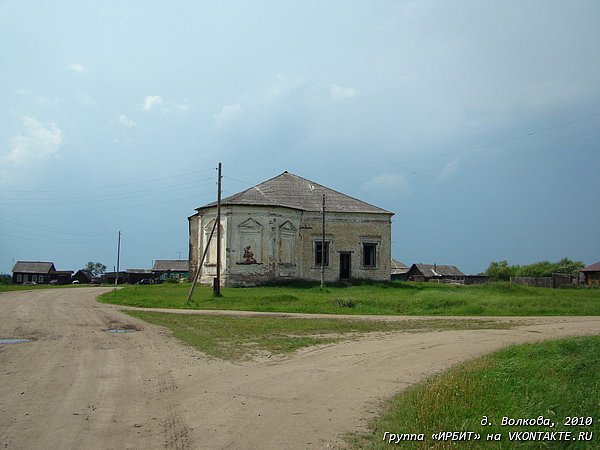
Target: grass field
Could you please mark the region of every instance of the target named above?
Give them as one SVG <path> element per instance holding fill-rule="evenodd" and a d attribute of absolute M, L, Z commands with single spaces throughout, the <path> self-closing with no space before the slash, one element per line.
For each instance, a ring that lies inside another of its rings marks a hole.
<path fill-rule="evenodd" d="M 89 287 L 89 285 L 83 284 L 56 285 L 39 284 L 32 286 L 15 285 L 9 284 L 11 285 L 0 285 L 0 293 L 2 292 L 25 291 L 29 290 L 50 289 L 72 288 Z"/>
<path fill-rule="evenodd" d="M 372 423 L 370 433 L 352 436 L 350 440 L 359 448 L 398 448 L 398 444 L 386 444 L 383 439 L 384 433 L 426 435 L 423 442 L 400 442 L 401 448 L 470 448 L 474 447 L 495 448 L 599 448 L 600 416 L 600 337 L 596 336 L 513 346 L 482 358 L 460 365 L 398 395 L 387 403 L 381 416 Z M 509 431 L 571 432 L 571 439 L 565 442 L 545 441 L 510 441 Z M 433 441 L 431 435 L 441 431 L 469 431 L 482 435 L 481 440 L 461 443 Z M 541 416 L 554 423 L 554 427 L 545 426 L 501 425 L 504 416 L 511 418 L 536 419 Z M 502 441 L 485 441 L 488 434 L 502 434 Z M 568 417 L 577 417 L 575 425 L 564 425 Z M 593 432 L 592 441 L 579 440 L 581 432 L 588 439 Z M 480 425 L 485 415 L 492 425 Z"/>
<path fill-rule="evenodd" d="M 102 302 L 143 307 L 212 309 L 340 314 L 358 314 L 488 316 L 600 315 L 600 290 L 584 289 L 550 289 L 518 286 L 505 283 L 476 286 L 456 286 L 422 283 L 393 282 L 386 284 L 373 284 L 342 287 L 329 286 L 323 289 L 317 286 L 303 285 L 298 286 L 241 288 L 222 288 L 223 298 L 213 298 L 211 289 L 205 286 L 197 286 L 191 305 L 186 302 L 190 284 L 170 284 L 143 286 L 131 286 L 104 294 L 98 299 Z"/>
<path fill-rule="evenodd" d="M 365 333 L 376 332 L 406 331 L 413 332 L 439 330 L 507 329 L 512 324 L 480 320 L 448 320 L 440 319 L 388 322 L 373 320 L 305 319 L 296 319 L 276 317 L 236 317 L 191 315 L 132 310 L 124 312 L 132 316 L 157 325 L 163 326 L 171 330 L 176 337 L 199 350 L 213 357 L 230 360 L 247 359 L 260 354 L 285 354 L 304 347 L 338 342 L 359 337 Z"/>

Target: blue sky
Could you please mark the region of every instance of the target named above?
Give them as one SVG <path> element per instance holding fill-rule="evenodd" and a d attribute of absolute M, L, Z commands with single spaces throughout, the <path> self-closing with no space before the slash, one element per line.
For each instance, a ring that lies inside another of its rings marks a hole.
<path fill-rule="evenodd" d="M 238 192 L 287 170 L 394 212 L 392 256 L 408 264 L 418 262 L 456 265 L 468 274 L 484 271 L 490 261 L 506 260 L 515 265 L 567 257 L 590 264 L 600 260 L 600 26 L 600 4 L 596 1 L 539 1 L 224 2 L 8 1 L 0 2 L 0 272 L 9 272 L 16 260 L 50 260 L 61 270 L 76 270 L 92 259 L 113 267 L 116 263 L 117 231 L 123 232 L 121 267 L 149 268 L 156 259 L 187 258 L 187 218 L 197 207 L 214 200 L 217 162 L 223 162 L 225 195 Z"/>

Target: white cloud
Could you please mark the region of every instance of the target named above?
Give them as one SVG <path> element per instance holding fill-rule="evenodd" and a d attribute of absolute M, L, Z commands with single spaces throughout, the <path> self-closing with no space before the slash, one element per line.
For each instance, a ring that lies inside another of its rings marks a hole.
<path fill-rule="evenodd" d="M 120 114 L 118 118 L 118 122 L 125 126 L 125 127 L 130 128 L 134 127 L 137 123 L 134 121 L 130 119 L 124 114 Z"/>
<path fill-rule="evenodd" d="M 86 71 L 87 69 L 85 66 L 79 63 L 71 63 L 68 68 L 75 72 L 80 73 L 82 73 Z"/>
<path fill-rule="evenodd" d="M 338 101 L 342 101 L 346 99 L 357 97 L 361 93 L 358 89 L 350 87 L 346 87 L 338 85 L 331 85 L 330 88 L 330 97 L 334 100 Z"/>
<path fill-rule="evenodd" d="M 52 123 L 48 124 L 41 123 L 37 119 L 29 117 L 22 117 L 22 122 L 26 129 L 26 132 L 13 138 L 11 148 L 7 154 L 0 156 L 0 165 L 6 168 L 25 166 L 42 163 L 58 155 L 61 147 L 64 141 L 63 134 L 56 124 Z"/>
<path fill-rule="evenodd" d="M 158 106 L 162 105 L 163 101 L 162 97 L 158 95 L 151 95 L 153 96 L 149 96 L 145 97 L 142 107 L 143 110 L 147 112 L 151 111 L 153 109 Z"/>
<path fill-rule="evenodd" d="M 401 174 L 382 174 L 372 177 L 370 180 L 363 184 L 362 189 L 367 192 L 373 194 L 406 194 L 409 190 L 409 184 L 405 175 Z"/>
<path fill-rule="evenodd" d="M 450 178 L 459 170 L 460 166 L 459 160 L 455 158 L 455 160 L 448 162 L 441 171 L 435 181 L 440 183 L 446 181 Z"/>
<path fill-rule="evenodd" d="M 224 128 L 230 125 L 238 119 L 241 114 L 243 110 L 242 106 L 238 103 L 235 104 L 225 105 L 219 113 L 216 113 L 212 116 L 214 124 L 217 128 Z"/>

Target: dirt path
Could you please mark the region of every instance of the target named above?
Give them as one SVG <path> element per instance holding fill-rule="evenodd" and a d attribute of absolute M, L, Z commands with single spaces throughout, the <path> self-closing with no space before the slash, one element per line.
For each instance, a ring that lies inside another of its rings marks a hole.
<path fill-rule="evenodd" d="M 322 448 L 344 446 L 343 435 L 361 428 L 375 411 L 379 402 L 405 387 L 451 365 L 513 343 L 584 334 L 600 334 L 600 317 L 528 318 L 525 325 L 511 330 L 452 331 L 410 334 L 377 335 L 360 341 L 304 350 L 287 359 L 279 360 L 266 359 L 242 364 L 235 364 L 209 359 L 171 337 L 167 331 L 124 315 L 117 307 L 96 303 L 94 299 L 105 288 L 24 291 L 0 294 L 0 338 L 31 338 L 32 342 L 0 346 L 0 448 L 56 448 L 69 449 L 92 448 L 180 448 Z M 109 334 L 102 330 L 136 325 L 142 331 L 125 334 Z"/>

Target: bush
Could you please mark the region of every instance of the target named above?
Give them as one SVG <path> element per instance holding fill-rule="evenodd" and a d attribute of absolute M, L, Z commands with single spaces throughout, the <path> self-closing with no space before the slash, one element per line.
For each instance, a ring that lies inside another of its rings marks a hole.
<path fill-rule="evenodd" d="M 333 301 L 334 306 L 336 306 L 342 308 L 353 308 L 357 305 L 356 304 L 353 300 L 349 299 L 337 299 Z"/>
<path fill-rule="evenodd" d="M 0 285 L 8 285 L 12 284 L 12 276 L 9 274 L 4 273 L 0 273 Z"/>

